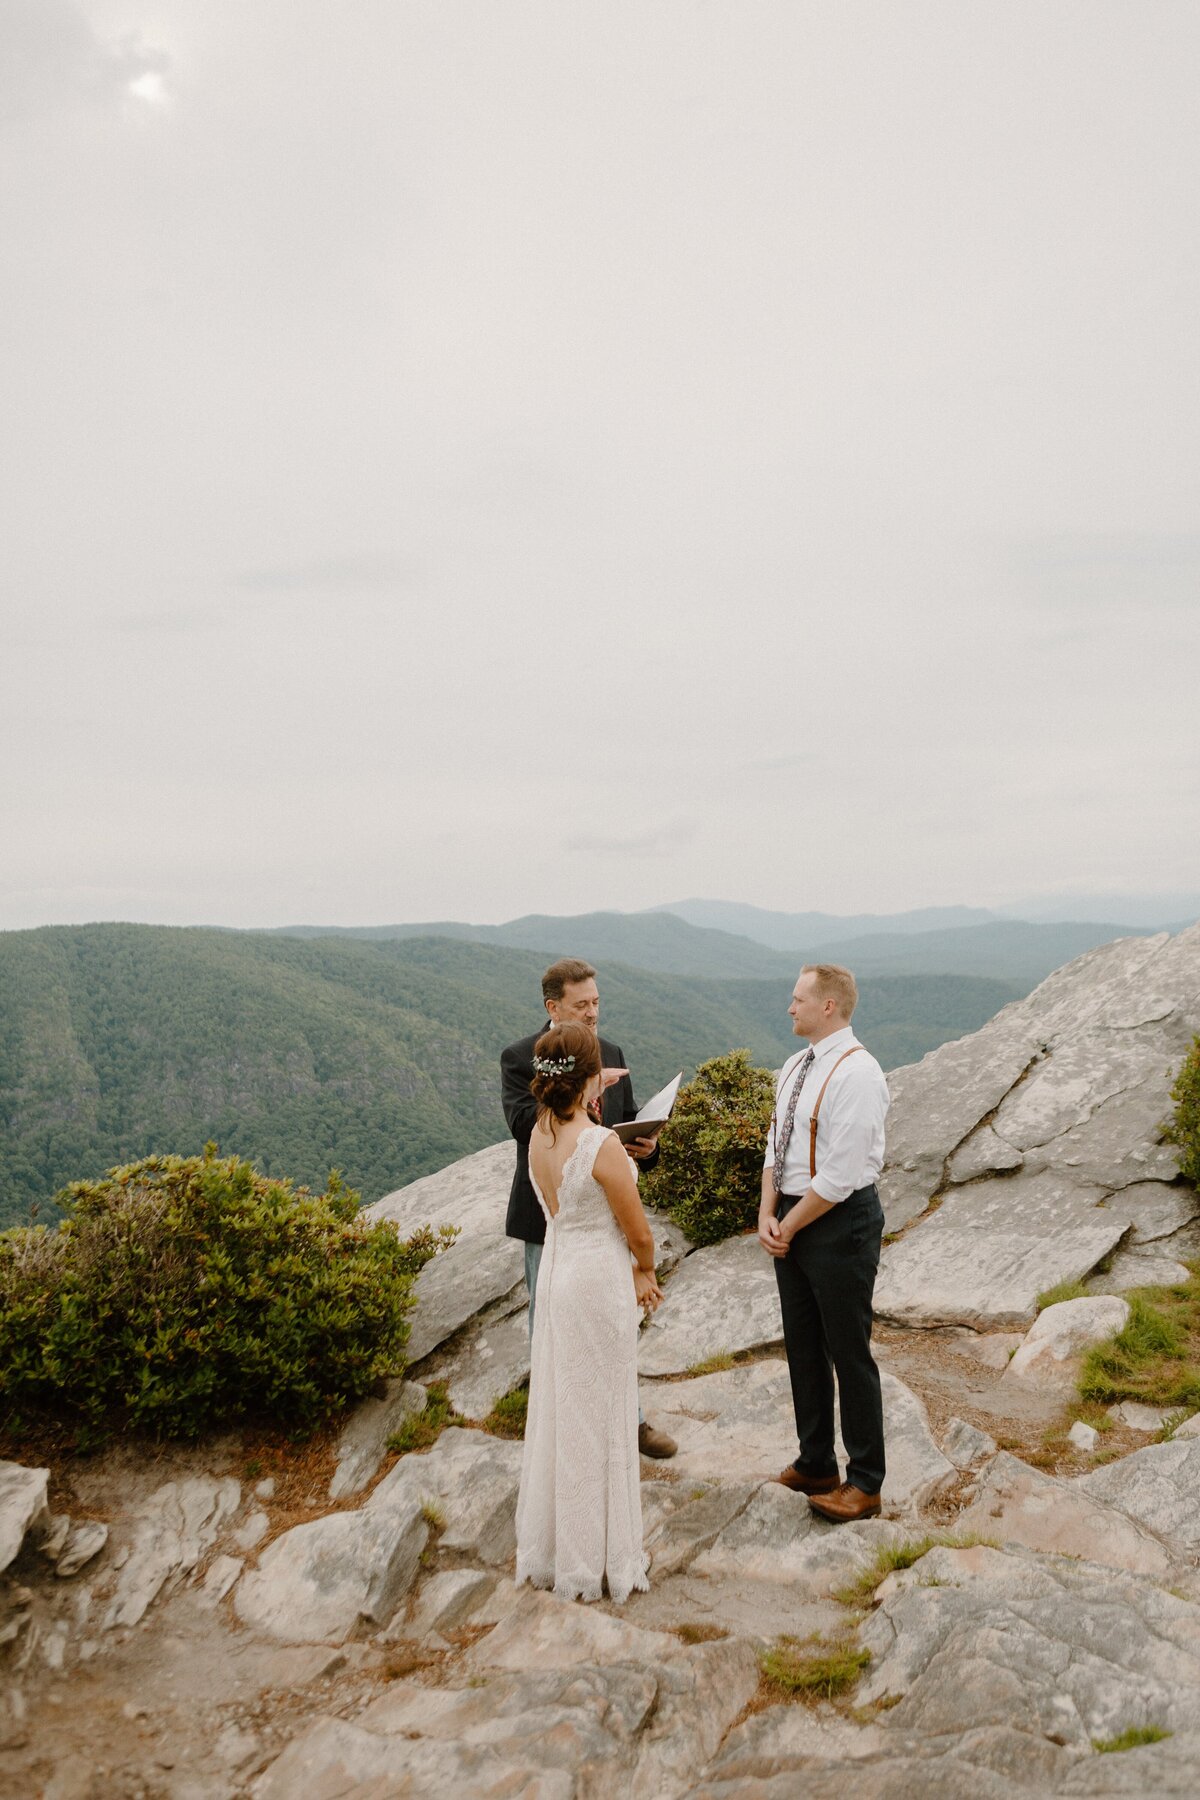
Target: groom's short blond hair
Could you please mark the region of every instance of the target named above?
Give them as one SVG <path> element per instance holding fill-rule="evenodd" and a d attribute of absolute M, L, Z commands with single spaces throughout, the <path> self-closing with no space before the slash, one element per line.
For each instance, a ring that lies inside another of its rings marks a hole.
<path fill-rule="evenodd" d="M 857 984 L 851 971 L 845 966 L 821 963 L 804 965 L 801 973 L 812 973 L 816 977 L 815 990 L 817 997 L 822 1001 L 832 998 L 836 1004 L 840 1015 L 848 1020 L 852 1017 L 858 1000 Z"/>

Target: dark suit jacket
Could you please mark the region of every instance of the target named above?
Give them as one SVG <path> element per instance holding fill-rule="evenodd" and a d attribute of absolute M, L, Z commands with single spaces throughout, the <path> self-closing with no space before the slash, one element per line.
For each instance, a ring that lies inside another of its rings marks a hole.
<path fill-rule="evenodd" d="M 530 1091 L 534 1045 L 547 1027 L 544 1023 L 534 1034 L 507 1047 L 501 1055 L 502 1105 L 511 1134 L 517 1142 L 517 1163 L 510 1194 L 506 1220 L 506 1234 L 533 1244 L 545 1242 L 545 1218 L 530 1180 L 528 1170 L 528 1143 L 536 1121 L 537 1105 Z M 629 1074 L 603 1093 L 603 1122 L 610 1126 L 635 1118 L 638 1111 Z M 600 1046 L 603 1063 L 607 1068 L 626 1066 L 621 1048 L 601 1037 Z M 647 1171 L 657 1163 L 659 1147 L 639 1165 Z"/>

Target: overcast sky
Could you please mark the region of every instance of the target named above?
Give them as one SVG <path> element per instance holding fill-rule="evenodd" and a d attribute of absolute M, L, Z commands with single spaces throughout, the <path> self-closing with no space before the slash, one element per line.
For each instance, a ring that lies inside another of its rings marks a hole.
<path fill-rule="evenodd" d="M 1089 891 L 1149 892 L 1200 887 L 1200 13 L 1194 0 L 324 0 L 0 0 L 1 927 L 110 918 L 231 924 L 346 923 L 638 907 L 694 894 L 841 913 Z"/>

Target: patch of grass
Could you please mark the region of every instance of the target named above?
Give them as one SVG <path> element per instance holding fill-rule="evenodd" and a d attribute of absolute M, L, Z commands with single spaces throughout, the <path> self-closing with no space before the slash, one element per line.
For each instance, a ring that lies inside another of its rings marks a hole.
<path fill-rule="evenodd" d="M 694 1502 L 704 1498 L 708 1491 L 707 1487 L 703 1486 L 697 1486 L 690 1491 L 688 1498 L 689 1502 Z"/>
<path fill-rule="evenodd" d="M 687 1371 L 688 1376 L 697 1377 L 732 1369 L 735 1365 L 735 1359 L 732 1353 L 723 1350 L 714 1353 L 690 1366 Z"/>
<path fill-rule="evenodd" d="M 261 1458 L 252 1455 L 244 1464 L 243 1474 L 244 1480 L 251 1481 L 263 1476 L 263 1464 Z"/>
<path fill-rule="evenodd" d="M 487 1416 L 482 1422 L 482 1429 L 493 1435 L 514 1439 L 523 1438 L 526 1426 L 528 1402 L 528 1389 L 520 1388 L 498 1399 Z"/>
<path fill-rule="evenodd" d="M 728 1630 L 715 1624 L 686 1622 L 674 1628 L 673 1632 L 684 1644 L 693 1645 L 725 1639 L 729 1636 Z"/>
<path fill-rule="evenodd" d="M 1051 1306 L 1072 1300 L 1087 1297 L 1087 1289 L 1080 1280 L 1066 1280 L 1037 1295 L 1037 1309 L 1039 1313 Z"/>
<path fill-rule="evenodd" d="M 387 1447 L 401 1455 L 429 1449 L 446 1427 L 469 1423 L 453 1410 L 445 1384 L 433 1382 L 428 1385 L 425 1408 L 420 1412 L 411 1414 L 404 1419 L 399 1430 L 388 1438 Z"/>
<path fill-rule="evenodd" d="M 437 1532 L 444 1531 L 446 1523 L 445 1515 L 440 1505 L 434 1500 L 428 1499 L 423 1502 L 420 1510 L 421 1516 L 430 1528 Z"/>
<path fill-rule="evenodd" d="M 1130 1727 L 1118 1736 L 1108 1739 L 1092 1739 L 1093 1749 L 1099 1754 L 1119 1753 L 1167 1739 L 1173 1734 L 1169 1731 L 1153 1725 L 1142 1727 Z"/>
<path fill-rule="evenodd" d="M 1188 1264 L 1189 1278 L 1176 1286 L 1137 1290 L 1127 1296 L 1132 1311 L 1124 1329 L 1113 1338 L 1091 1348 L 1084 1358 L 1078 1390 L 1083 1398 L 1105 1404 L 1128 1400 L 1191 1412 L 1200 1408 L 1200 1264 Z"/>
<path fill-rule="evenodd" d="M 960 1549 L 976 1547 L 989 1541 L 972 1534 L 943 1534 L 927 1534 L 907 1542 L 879 1547 L 872 1559 L 853 1581 L 834 1591 L 833 1598 L 840 1604 L 854 1610 L 862 1610 L 870 1606 L 875 1590 L 889 1574 L 912 1567 L 932 1549 L 939 1546 Z"/>
<path fill-rule="evenodd" d="M 1180 1426 L 1191 1416 L 1185 1408 L 1173 1411 L 1165 1417 L 1154 1441 L 1161 1442 L 1169 1442 L 1173 1440 Z"/>
<path fill-rule="evenodd" d="M 870 1651 L 858 1648 L 849 1638 L 825 1639 L 818 1636 L 799 1644 L 786 1637 L 778 1639 L 775 1646 L 761 1653 L 760 1666 L 767 1681 L 783 1693 L 812 1700 L 829 1700 L 853 1687 L 871 1660 Z"/>

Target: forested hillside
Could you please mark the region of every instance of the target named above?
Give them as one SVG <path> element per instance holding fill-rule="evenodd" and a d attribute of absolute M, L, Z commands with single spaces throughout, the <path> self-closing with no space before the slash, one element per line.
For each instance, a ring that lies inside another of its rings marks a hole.
<path fill-rule="evenodd" d="M 542 953 L 438 938 L 371 941 L 100 924 L 0 934 L 0 1226 L 20 1220 L 68 1181 L 155 1151 L 196 1152 L 208 1139 L 255 1160 L 264 1171 L 320 1184 L 333 1165 L 369 1200 L 504 1135 L 496 1088 L 499 1049 L 539 1024 Z M 674 1073 L 739 1044 L 773 1066 L 792 1048 L 786 1009 L 791 980 L 697 980 L 606 964 L 601 972 L 602 1027 L 624 1047 L 643 1097 Z M 945 1039 L 976 1028 L 1019 990 L 1001 983 L 950 976 L 866 980 L 856 1023 L 886 1067 L 914 1059 Z"/>

